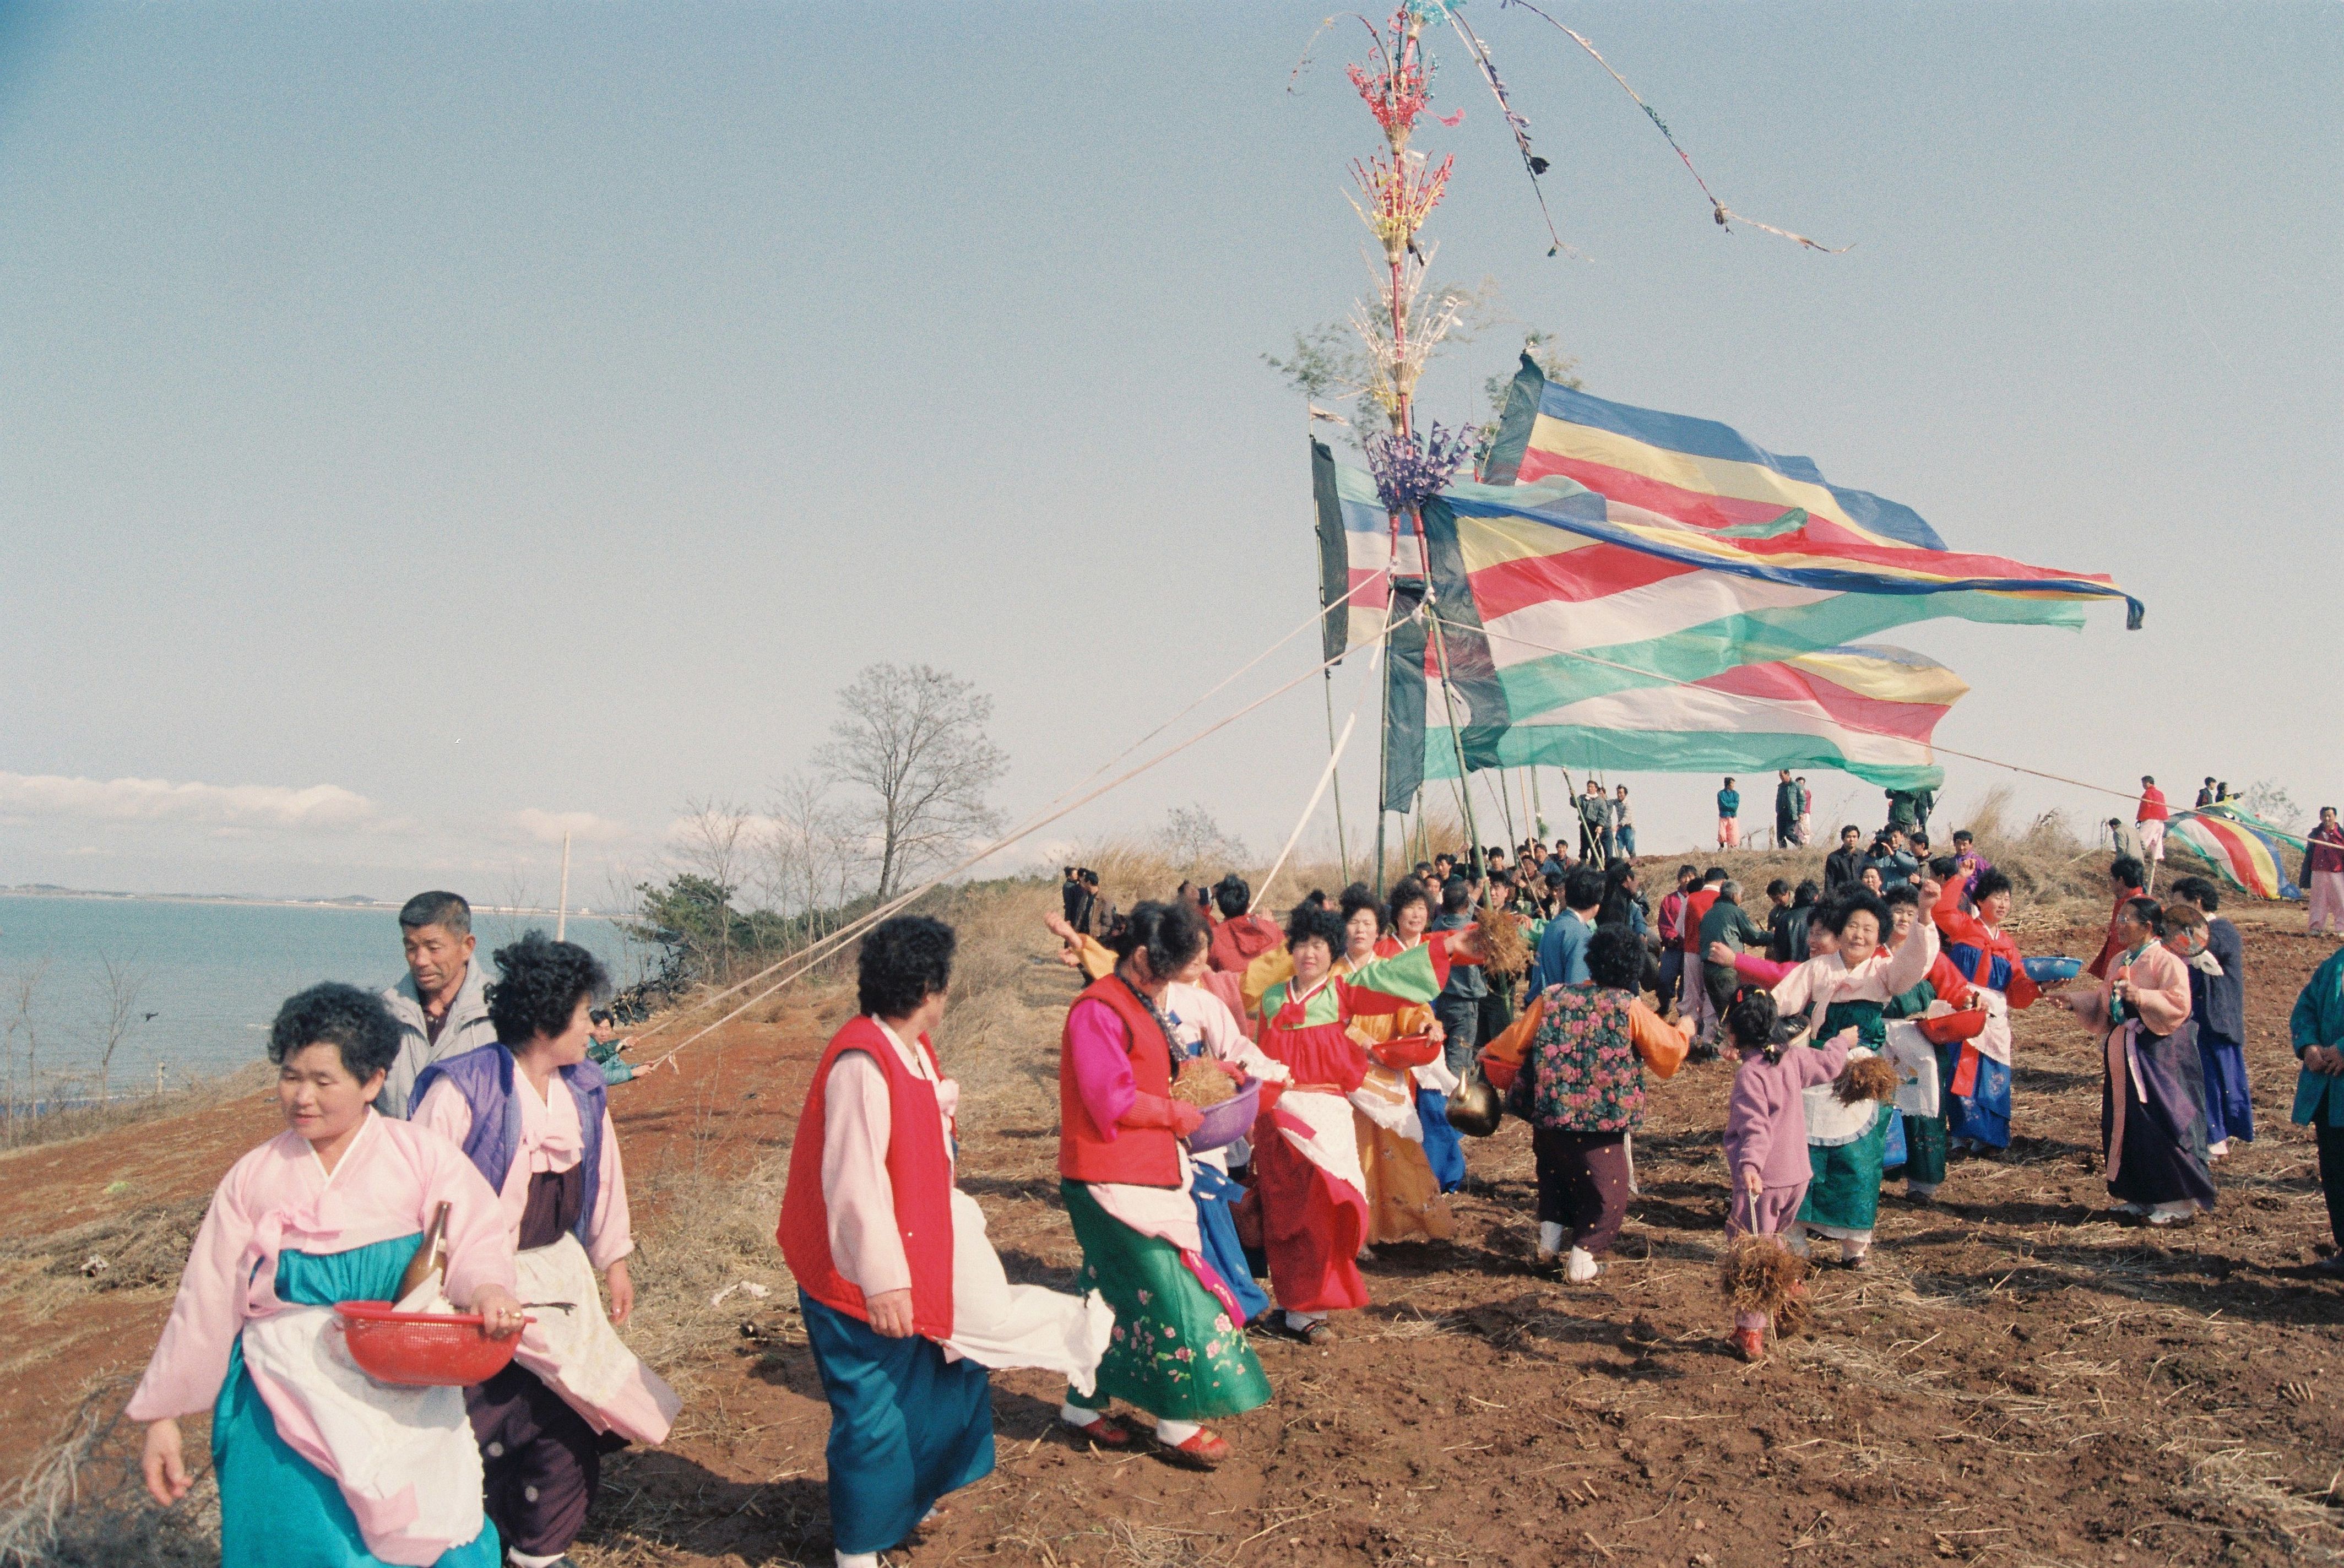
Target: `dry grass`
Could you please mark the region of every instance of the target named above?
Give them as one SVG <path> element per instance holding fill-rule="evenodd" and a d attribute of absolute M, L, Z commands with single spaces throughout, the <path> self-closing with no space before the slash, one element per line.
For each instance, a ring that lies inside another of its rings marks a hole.
<path fill-rule="evenodd" d="M 109 1380 L 91 1390 L 39 1463 L 0 1499 L 0 1568 L 192 1568 L 218 1562 L 217 1489 L 199 1443 L 190 1445 L 189 1459 L 197 1476 L 195 1489 L 181 1504 L 166 1513 L 145 1502 L 130 1437 L 137 1429 L 118 1413 L 127 1388 L 127 1380 Z"/>
<path fill-rule="evenodd" d="M 39 1117 L 14 1117 L 0 1121 L 0 1148 L 16 1149 L 91 1136 L 160 1118 L 176 1117 L 261 1092 L 275 1080 L 275 1069 L 263 1063 L 251 1063 L 229 1072 L 196 1080 L 185 1087 L 159 1094 L 119 1098 L 99 1105 L 65 1108 Z"/>

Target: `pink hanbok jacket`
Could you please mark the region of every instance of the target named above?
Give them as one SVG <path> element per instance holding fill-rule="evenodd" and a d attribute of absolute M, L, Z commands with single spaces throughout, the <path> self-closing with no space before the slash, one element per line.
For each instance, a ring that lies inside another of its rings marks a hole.
<path fill-rule="evenodd" d="M 277 1259 L 284 1249 L 329 1255 L 424 1230 L 438 1202 L 450 1203 L 446 1292 L 457 1303 L 468 1303 L 488 1284 L 515 1288 L 513 1248 L 497 1198 L 460 1149 L 429 1130 L 370 1112 L 330 1177 L 308 1142 L 289 1129 L 238 1158 L 219 1184 L 196 1238 L 169 1319 L 125 1414 L 134 1421 L 147 1421 L 209 1411 L 221 1390 L 234 1341 L 246 1324 L 286 1310 L 273 1291 Z M 257 1371 L 254 1378 L 286 1441 L 305 1454 L 324 1447 L 298 1402 L 276 1392 Z"/>

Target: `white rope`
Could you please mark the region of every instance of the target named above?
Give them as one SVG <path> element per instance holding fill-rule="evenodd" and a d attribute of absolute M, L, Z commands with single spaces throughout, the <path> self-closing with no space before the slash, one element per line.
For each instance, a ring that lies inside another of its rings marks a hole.
<path fill-rule="evenodd" d="M 1347 745 L 1356 725 L 1356 712 L 1347 719 L 1339 738 L 1330 752 L 1329 760 L 1293 830 L 1248 906 L 1248 915 L 1258 911 L 1326 793 L 1342 751 Z"/>
<path fill-rule="evenodd" d="M 1029 821 L 929 881 L 858 918 L 813 946 L 730 989 L 729 996 L 797 960 L 797 966 L 722 1017 L 694 1032 L 643 1070 L 649 1071 L 669 1063 L 687 1047 L 738 1017 L 818 965 L 839 946 L 969 868 L 1182 752 L 1312 678 L 1352 652 L 1349 649 L 1329 659 L 1058 809 Z M 1380 650 L 1384 634 L 1379 632 L 1376 646 Z"/>
<path fill-rule="evenodd" d="M 894 910 L 954 875 L 975 865 L 996 849 L 1014 843 L 1057 817 L 1046 814 L 1076 791 L 1123 760 L 1215 695 L 1302 632 L 1342 606 L 1379 579 L 1369 577 L 1293 628 L 1218 683 L 1067 788 L 1040 809 L 1039 813 L 995 845 L 914 891 L 886 905 L 880 915 Z M 759 982 L 818 949 L 828 951 L 846 929 L 860 930 L 865 922 L 862 920 L 808 948 L 788 956 L 741 981 L 699 999 L 644 1028 L 636 1038 L 644 1039 Z M 1343 652 L 1319 664 L 1318 671 L 1329 669 L 1353 650 L 1348 646 Z M 793 971 L 792 977 L 805 971 L 803 967 Z M 1389 622 L 1389 603 L 1385 613 Z"/>

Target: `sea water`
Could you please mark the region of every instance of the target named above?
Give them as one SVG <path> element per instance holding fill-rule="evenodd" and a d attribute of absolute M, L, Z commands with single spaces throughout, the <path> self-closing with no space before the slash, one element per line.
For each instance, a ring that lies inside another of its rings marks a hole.
<path fill-rule="evenodd" d="M 0 1083 L 13 1083 L 12 1100 L 32 1098 L 30 1071 L 37 1071 L 42 1099 L 94 1094 L 109 1007 L 106 960 L 136 986 L 126 1033 L 114 1052 L 107 1076 L 111 1094 L 153 1089 L 159 1067 L 167 1087 L 263 1059 L 268 1028 L 284 998 L 308 986 L 332 979 L 379 990 L 406 973 L 395 906 L 279 905 L 116 897 L 0 895 Z M 599 956 L 621 987 L 640 978 L 650 955 L 610 919 L 572 915 L 565 936 Z M 528 928 L 553 929 L 552 915 L 508 916 L 475 914 L 476 963 Z"/>

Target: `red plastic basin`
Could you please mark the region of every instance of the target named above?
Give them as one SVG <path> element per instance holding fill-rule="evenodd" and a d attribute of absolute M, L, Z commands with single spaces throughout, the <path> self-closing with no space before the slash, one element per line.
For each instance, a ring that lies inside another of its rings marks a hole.
<path fill-rule="evenodd" d="M 1426 1033 L 1398 1037 L 1369 1047 L 1372 1055 L 1388 1067 L 1411 1067 L 1428 1065 L 1441 1056 L 1443 1048 Z"/>
<path fill-rule="evenodd" d="M 510 1364 L 519 1342 L 519 1335 L 499 1340 L 485 1335 L 481 1315 L 400 1313 L 391 1302 L 354 1300 L 337 1303 L 336 1308 L 353 1361 L 370 1377 L 380 1382 L 407 1386 L 464 1386 L 486 1381 Z"/>

